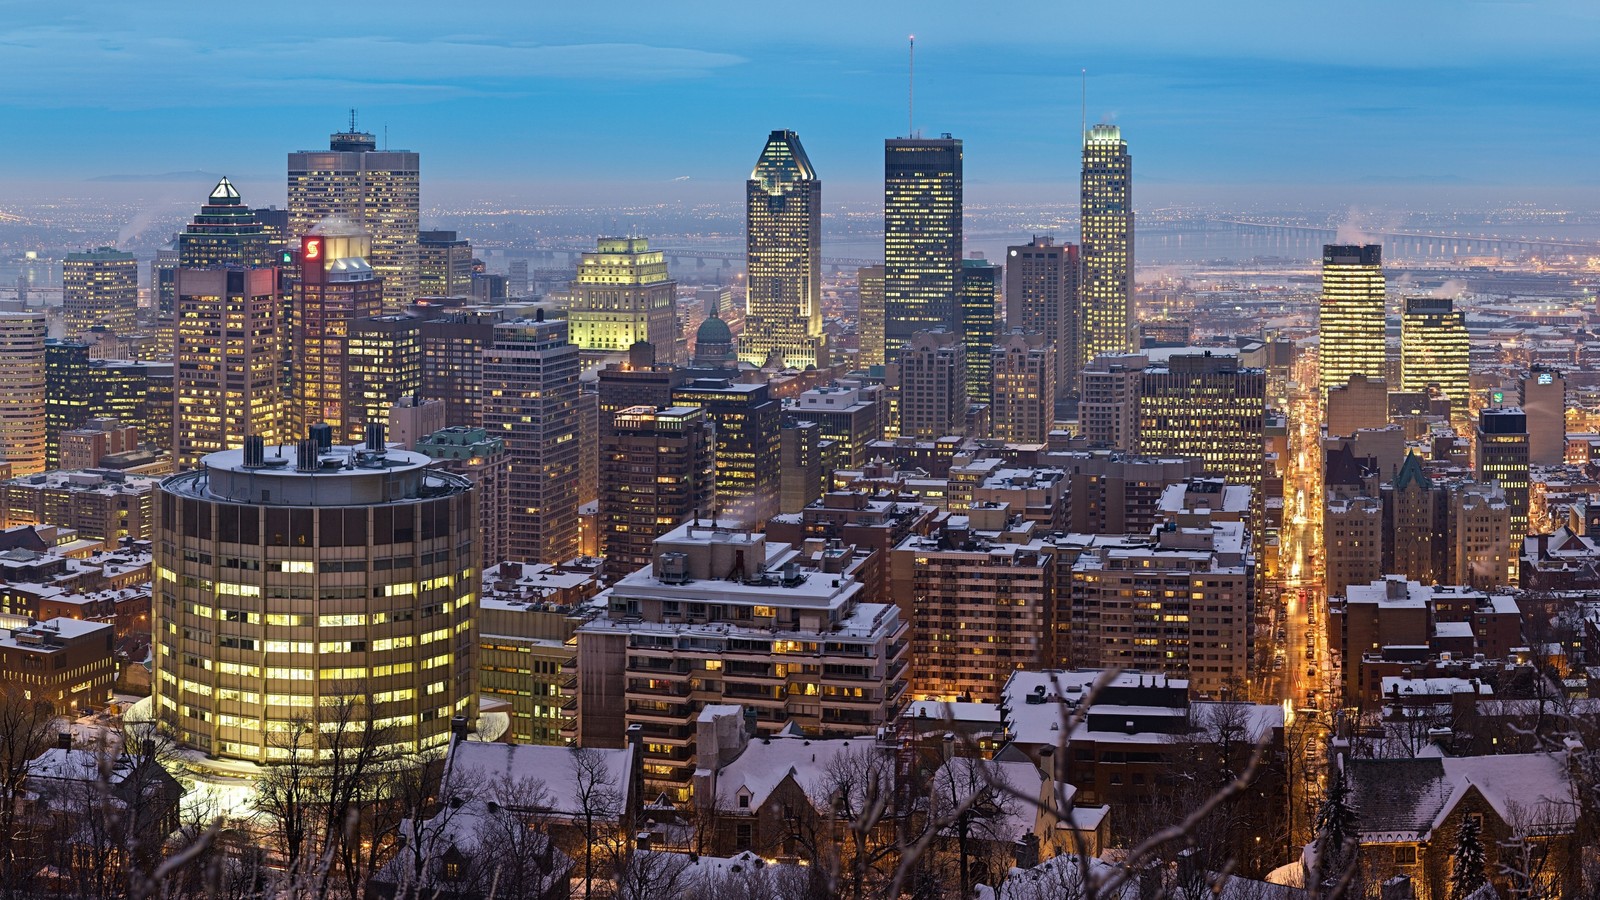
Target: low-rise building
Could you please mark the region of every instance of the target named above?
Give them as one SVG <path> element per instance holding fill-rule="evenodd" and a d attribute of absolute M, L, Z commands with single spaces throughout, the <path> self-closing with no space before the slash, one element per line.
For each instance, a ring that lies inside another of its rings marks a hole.
<path fill-rule="evenodd" d="M 592 572 L 564 569 L 543 564 L 502 563 L 484 570 L 480 607 L 480 692 L 508 704 L 508 738 L 515 743 L 562 744 L 561 731 L 567 721 L 560 684 L 567 679 L 575 658 L 574 633 L 598 611 L 589 602 L 601 589 L 600 579 Z"/>
<path fill-rule="evenodd" d="M 0 681 L 21 689 L 26 700 L 49 704 L 58 716 L 74 717 L 103 710 L 112 700 L 112 684 L 115 678 L 114 633 L 112 625 L 58 617 L 8 630 L 0 630 Z"/>
<path fill-rule="evenodd" d="M 82 537 L 102 541 L 108 549 L 113 548 L 124 538 L 148 540 L 151 534 L 154 488 L 159 479 L 126 474 L 110 469 L 54 472 L 16 478 L 0 484 L 0 527 L 42 524 L 64 525 L 76 529 Z"/>

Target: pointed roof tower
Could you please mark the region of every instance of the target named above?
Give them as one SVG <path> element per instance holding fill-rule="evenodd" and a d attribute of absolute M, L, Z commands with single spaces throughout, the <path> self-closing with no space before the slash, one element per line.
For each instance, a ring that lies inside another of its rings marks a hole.
<path fill-rule="evenodd" d="M 780 193 L 784 184 L 816 180 L 816 175 L 796 133 L 788 130 L 775 130 L 770 133 L 767 142 L 750 176 L 751 181 L 761 183 L 762 188 L 770 193 Z"/>
<path fill-rule="evenodd" d="M 238 205 L 242 203 L 241 196 L 226 176 L 223 176 L 209 196 L 209 205 Z"/>
<path fill-rule="evenodd" d="M 1433 485 L 1423 470 L 1420 457 L 1414 452 L 1409 450 L 1394 479 L 1393 484 L 1396 490 L 1404 490 L 1413 482 L 1420 486 L 1424 491 L 1431 490 Z"/>

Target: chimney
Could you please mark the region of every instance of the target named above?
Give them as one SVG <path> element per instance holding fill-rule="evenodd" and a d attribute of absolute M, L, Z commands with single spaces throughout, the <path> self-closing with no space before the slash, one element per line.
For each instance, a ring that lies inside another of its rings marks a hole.
<path fill-rule="evenodd" d="M 72 735 L 70 731 L 58 732 L 57 741 L 57 748 L 69 751 L 72 747 Z"/>
<path fill-rule="evenodd" d="M 333 429 L 331 425 L 325 422 L 312 425 L 308 431 L 308 436 L 316 441 L 319 453 L 331 450 L 333 443 Z"/>
<path fill-rule="evenodd" d="M 463 715 L 455 715 L 451 721 L 451 728 L 453 739 L 453 743 L 459 743 L 465 741 L 467 736 L 467 718 Z"/>

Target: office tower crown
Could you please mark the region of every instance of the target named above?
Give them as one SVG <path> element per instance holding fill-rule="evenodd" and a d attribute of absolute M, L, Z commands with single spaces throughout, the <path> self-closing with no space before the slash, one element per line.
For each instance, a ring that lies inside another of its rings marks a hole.
<path fill-rule="evenodd" d="M 241 201 L 241 196 L 237 190 L 231 183 L 228 178 L 223 176 L 208 197 L 211 205 L 239 205 Z"/>
<path fill-rule="evenodd" d="M 774 194 L 782 192 L 784 184 L 816 180 L 817 176 L 795 132 L 786 130 L 773 130 L 750 176 L 751 181 L 760 182 L 762 189 Z"/>

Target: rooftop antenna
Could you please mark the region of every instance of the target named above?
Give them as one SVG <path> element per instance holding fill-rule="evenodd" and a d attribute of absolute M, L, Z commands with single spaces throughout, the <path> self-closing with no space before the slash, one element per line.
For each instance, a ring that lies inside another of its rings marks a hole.
<path fill-rule="evenodd" d="M 1082 139 L 1086 146 L 1087 140 L 1086 103 L 1086 67 L 1081 69 L 1081 89 L 1080 112 L 1081 119 L 1080 126 Z"/>
<path fill-rule="evenodd" d="M 908 35 L 909 46 L 908 51 L 908 123 L 907 138 L 915 138 L 914 121 L 914 57 L 915 35 Z"/>
<path fill-rule="evenodd" d="M 384 150 L 387 152 L 389 149 L 389 140 L 388 127 L 386 123 L 384 126 Z"/>
<path fill-rule="evenodd" d="M 350 133 L 355 133 L 357 126 L 357 111 L 354 107 L 349 110 L 350 118 L 350 124 L 349 129 Z"/>

